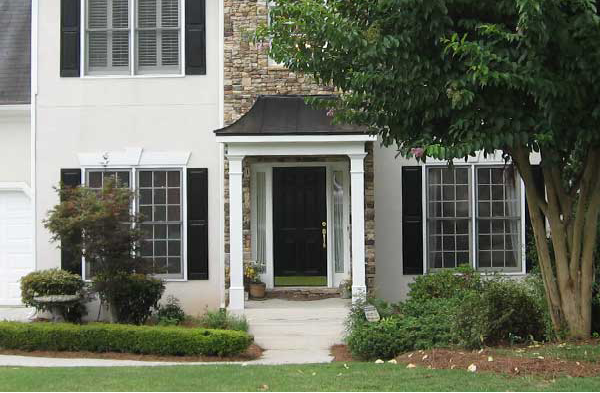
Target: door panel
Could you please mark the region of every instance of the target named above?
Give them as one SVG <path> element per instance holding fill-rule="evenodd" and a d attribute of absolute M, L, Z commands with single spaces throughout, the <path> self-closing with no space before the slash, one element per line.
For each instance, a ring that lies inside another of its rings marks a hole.
<path fill-rule="evenodd" d="M 326 244 L 323 240 L 323 231 L 327 227 L 322 225 L 327 222 L 326 193 L 326 169 L 322 167 L 309 167 L 295 168 L 273 168 L 273 204 L 274 268 L 275 276 L 327 276 L 327 255 Z"/>

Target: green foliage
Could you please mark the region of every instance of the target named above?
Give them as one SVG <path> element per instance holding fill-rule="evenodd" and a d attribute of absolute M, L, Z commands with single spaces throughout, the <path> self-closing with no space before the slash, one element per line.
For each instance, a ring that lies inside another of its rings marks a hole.
<path fill-rule="evenodd" d="M 136 274 L 116 273 L 109 276 L 105 275 L 98 275 L 94 278 L 93 287 L 99 293 L 101 301 L 110 305 L 111 310 L 119 323 L 127 323 L 139 325 L 145 323 L 152 313 L 152 309 L 157 309 L 159 301 L 165 289 L 163 281 L 143 274 Z"/>
<path fill-rule="evenodd" d="M 90 266 L 92 275 L 98 274 L 108 276 L 124 273 L 148 273 L 152 268 L 152 262 L 139 257 L 139 250 L 143 235 L 138 225 L 141 221 L 141 216 L 131 213 L 130 209 L 134 195 L 128 188 L 121 188 L 113 179 L 106 179 L 102 190 L 95 190 L 84 186 L 72 188 L 57 189 L 61 202 L 48 212 L 48 216 L 43 225 L 52 233 L 52 241 L 57 242 L 75 255 L 82 255 Z M 59 243 L 61 239 L 71 239 L 71 241 Z"/>
<path fill-rule="evenodd" d="M 195 356 L 199 355 L 218 356 L 224 356 L 235 355 L 245 351 L 252 342 L 254 338 L 243 332 L 173 327 L 158 327 L 105 324 L 71 325 L 73 324 L 0 322 L 0 348 L 30 351 L 38 350 L 45 351 L 70 351 L 113 352 L 181 356 Z"/>
<path fill-rule="evenodd" d="M 36 271 L 32 272 L 21 278 L 21 297 L 24 305 L 33 307 L 40 311 L 52 311 L 46 303 L 37 302 L 34 298 L 39 296 L 60 295 L 79 295 L 80 299 L 76 301 L 59 304 L 55 304 L 53 307 L 57 308 L 62 316 L 66 321 L 78 323 L 86 313 L 84 305 L 82 303 L 85 283 L 80 276 L 58 269 Z"/>
<path fill-rule="evenodd" d="M 546 330 L 544 311 L 540 306 L 540 295 L 526 283 L 508 279 L 493 278 L 485 281 L 482 292 L 473 293 L 462 301 L 456 313 L 454 331 L 459 345 L 468 348 L 479 348 L 484 345 L 489 346 L 507 342 L 513 343 L 545 339 Z"/>
<path fill-rule="evenodd" d="M 382 318 L 381 322 L 368 322 L 364 315 L 364 304 L 359 303 L 352 306 L 346 324 L 347 332 L 346 341 L 350 350 L 354 356 L 365 359 L 394 357 L 402 352 L 423 349 L 456 346 L 468 348 L 479 348 L 484 345 L 493 345 L 514 340 L 522 341 L 543 338 L 545 331 L 543 308 L 543 294 L 536 292 L 528 282 L 520 282 L 494 277 L 482 277 L 467 266 L 456 269 L 442 270 L 416 278 L 410 289 L 407 300 L 396 305 L 391 305 L 379 300 L 369 299 L 368 302 L 377 308 Z"/>
<path fill-rule="evenodd" d="M 158 325 L 167 326 L 179 325 L 184 321 L 186 317 L 185 313 L 181 307 L 178 299 L 174 296 L 170 295 L 164 305 L 158 305 L 157 310 Z"/>
<path fill-rule="evenodd" d="M 225 309 L 214 311 L 208 311 L 200 318 L 198 322 L 203 328 L 212 329 L 232 330 L 237 331 L 247 332 L 249 328 L 248 323 L 245 317 L 228 313 Z"/>

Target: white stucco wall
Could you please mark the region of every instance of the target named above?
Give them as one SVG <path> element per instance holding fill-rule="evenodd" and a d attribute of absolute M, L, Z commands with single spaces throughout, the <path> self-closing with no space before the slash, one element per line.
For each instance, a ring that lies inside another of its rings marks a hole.
<path fill-rule="evenodd" d="M 374 150 L 375 195 L 376 265 L 376 295 L 388 301 L 395 302 L 405 299 L 409 289 L 408 284 L 414 280 L 415 276 L 403 275 L 403 257 L 402 253 L 403 247 L 410 247 L 410 245 L 404 245 L 402 241 L 402 189 L 401 174 L 403 166 L 414 166 L 420 164 L 414 159 L 406 159 L 400 156 L 396 158 L 397 151 L 393 148 L 385 148 L 375 143 Z M 501 156 L 484 158 L 483 153 L 468 161 L 474 163 L 502 164 Z M 532 154 L 530 161 L 536 164 L 541 160 L 538 154 Z M 510 275 L 517 278 L 523 275 Z"/>
<path fill-rule="evenodd" d="M 30 185 L 31 154 L 30 153 L 30 112 L 28 108 L 13 110 L 9 110 L 0 107 L 0 146 L 2 153 L 0 156 L 0 182 L 21 182 Z"/>
<path fill-rule="evenodd" d="M 168 282 L 166 295 L 172 294 L 179 298 L 186 311 L 191 314 L 201 313 L 206 307 L 215 308 L 219 306 L 219 211 L 222 207 L 219 201 L 220 169 L 219 148 L 212 131 L 220 127 L 219 92 L 222 87 L 220 82 L 219 57 L 219 10 L 217 1 L 207 1 L 207 74 L 200 76 L 170 77 L 86 78 L 59 78 L 60 30 L 60 1 L 39 1 L 39 56 L 37 115 L 37 206 L 38 212 L 37 269 L 45 269 L 60 266 L 60 254 L 55 245 L 49 243 L 49 235 L 40 221 L 59 198 L 52 189 L 60 180 L 60 168 L 79 168 L 77 153 L 122 150 L 127 147 L 138 147 L 148 151 L 191 151 L 188 168 L 208 168 L 209 188 L 209 281 Z"/>

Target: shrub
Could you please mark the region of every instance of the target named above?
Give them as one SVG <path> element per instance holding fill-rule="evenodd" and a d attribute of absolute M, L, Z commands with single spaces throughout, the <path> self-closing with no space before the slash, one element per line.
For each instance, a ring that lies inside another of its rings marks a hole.
<path fill-rule="evenodd" d="M 112 352 L 161 355 L 180 356 L 227 356 L 239 354 L 246 350 L 253 341 L 251 336 L 243 332 L 201 329 L 192 329 L 176 327 L 138 326 L 94 323 L 86 325 L 75 325 L 60 323 L 34 323 L 0 322 L 0 348 L 20 350 Z"/>
<path fill-rule="evenodd" d="M 167 326 L 178 325 L 185 320 L 186 316 L 185 313 L 181 307 L 177 298 L 171 295 L 167 299 L 166 304 L 158 306 L 157 311 L 158 324 L 163 326 Z"/>
<path fill-rule="evenodd" d="M 93 285 L 95 290 L 97 290 L 103 303 L 108 303 L 112 314 L 118 323 L 127 323 L 139 325 L 145 323 L 152 313 L 152 310 L 158 308 L 158 303 L 165 289 L 163 281 L 143 274 L 128 274 L 122 273 L 108 277 L 103 275 L 99 275 L 95 277 Z"/>
<path fill-rule="evenodd" d="M 409 284 L 409 298 L 414 301 L 418 301 L 422 299 L 451 298 L 465 295 L 465 291 L 479 291 L 482 286 L 482 281 L 480 275 L 469 266 L 461 266 L 455 269 L 442 269 L 429 274 L 418 276 L 413 283 Z"/>
<path fill-rule="evenodd" d="M 485 282 L 482 291 L 469 297 L 462 302 L 456 316 L 454 331 L 460 345 L 469 348 L 478 348 L 484 345 L 494 345 L 507 341 L 516 342 L 514 341 L 540 340 L 544 338 L 546 329 L 543 310 L 540 305 L 538 296 L 527 283 L 506 279 L 493 278 Z"/>
<path fill-rule="evenodd" d="M 79 295 L 80 299 L 75 301 L 59 304 L 56 303 L 51 306 L 59 312 L 66 321 L 79 323 L 81 319 L 86 313 L 85 307 L 82 303 L 83 294 L 85 283 L 79 276 L 60 269 L 52 269 L 32 272 L 21 278 L 21 296 L 23 304 L 36 308 L 39 311 L 55 311 L 46 303 L 37 302 L 34 298 L 39 296 L 62 295 Z"/>
<path fill-rule="evenodd" d="M 220 329 L 247 332 L 249 328 L 247 320 L 244 316 L 239 316 L 228 313 L 224 308 L 223 310 L 213 311 L 207 311 L 198 321 L 201 327 L 209 329 Z"/>

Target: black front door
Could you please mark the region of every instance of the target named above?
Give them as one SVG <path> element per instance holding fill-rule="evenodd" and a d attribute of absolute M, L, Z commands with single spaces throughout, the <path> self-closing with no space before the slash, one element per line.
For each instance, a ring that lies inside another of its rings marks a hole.
<path fill-rule="evenodd" d="M 291 285 L 302 282 L 292 277 L 321 277 L 326 280 L 327 271 L 326 216 L 326 169 L 322 167 L 294 167 L 292 168 L 273 168 L 273 207 L 274 249 L 274 267 L 276 286 L 281 276 L 281 285 L 286 285 L 285 278 L 291 278 L 287 282 Z"/>

